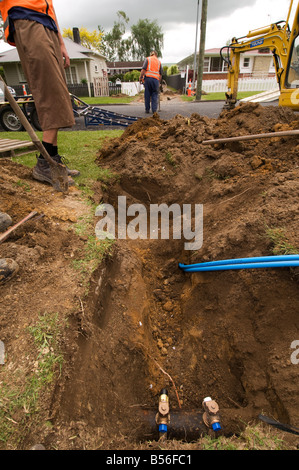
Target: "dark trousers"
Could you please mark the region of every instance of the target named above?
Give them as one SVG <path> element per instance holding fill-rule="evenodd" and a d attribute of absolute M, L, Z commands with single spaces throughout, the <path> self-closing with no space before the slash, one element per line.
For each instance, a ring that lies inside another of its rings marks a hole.
<path fill-rule="evenodd" d="M 145 100 L 145 109 L 146 111 L 150 111 L 150 107 L 152 106 L 152 111 L 153 113 L 157 111 L 158 107 L 159 89 L 159 80 L 156 79 L 152 77 L 145 77 L 145 82 L 144 84 L 145 88 L 145 92 L 144 96 Z"/>

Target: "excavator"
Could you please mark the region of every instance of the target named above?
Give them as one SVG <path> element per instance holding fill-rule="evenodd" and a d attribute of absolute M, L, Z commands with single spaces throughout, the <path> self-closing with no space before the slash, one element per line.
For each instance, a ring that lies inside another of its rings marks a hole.
<path fill-rule="evenodd" d="M 227 63 L 228 69 L 228 81 L 225 106 L 226 109 L 233 109 L 237 102 L 238 86 L 238 82 L 240 70 L 240 57 L 242 53 L 256 50 L 267 49 L 272 51 L 277 81 L 280 89 L 279 106 L 288 107 L 293 109 L 299 111 L 299 1 L 297 5 L 292 28 L 291 30 L 289 26 L 289 22 L 294 5 L 294 0 L 291 0 L 287 20 L 277 22 L 265 27 L 250 31 L 246 36 L 239 38 L 233 38 L 231 44 L 222 48 L 220 54 L 223 60 Z"/>

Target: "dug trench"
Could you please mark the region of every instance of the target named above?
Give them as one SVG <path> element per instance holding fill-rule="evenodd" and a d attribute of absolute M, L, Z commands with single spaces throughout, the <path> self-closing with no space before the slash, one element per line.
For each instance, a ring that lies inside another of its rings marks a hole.
<path fill-rule="evenodd" d="M 201 141 L 213 137 L 238 135 L 296 128 L 299 119 L 290 111 L 245 105 L 212 121 L 195 114 L 188 120 L 179 115 L 169 123 L 156 116 L 139 122 L 128 128 L 121 138 L 109 143 L 99 152 L 98 163 L 118 175 L 108 187 L 98 189 L 97 200 L 117 207 L 118 196 L 125 196 L 128 205 L 141 204 L 149 211 L 152 204 L 202 204 L 204 209 L 202 249 L 186 252 L 183 237 L 178 240 L 117 240 L 113 253 L 95 275 L 93 293 L 90 297 L 86 322 L 87 333 L 81 337 L 74 369 L 61 396 L 56 417 L 59 423 L 72 423 L 76 431 L 86 436 L 92 428 L 100 443 L 108 448 L 126 448 L 157 439 L 157 430 L 146 422 L 144 410 L 157 411 L 160 389 L 168 389 L 172 413 L 201 413 L 203 397 L 212 396 L 220 406 L 224 435 L 239 434 L 247 423 L 257 422 L 259 414 L 265 414 L 285 423 L 298 426 L 298 367 L 291 362 L 291 345 L 298 335 L 298 273 L 288 268 L 185 274 L 178 267 L 179 261 L 188 264 L 204 261 L 270 255 L 282 250 L 298 254 L 298 148 L 296 138 L 277 139 L 206 148 Z M 191 441 L 195 437 L 185 422 L 185 436 L 173 430 L 172 437 Z M 274 237 L 270 233 L 280 234 L 280 246 Z"/>
<path fill-rule="evenodd" d="M 201 144 L 207 139 L 298 128 L 298 117 L 292 111 L 245 104 L 213 120 L 195 114 L 189 119 L 180 116 L 165 122 L 158 115 L 139 121 L 128 128 L 120 138 L 107 143 L 99 152 L 97 160 L 99 165 L 110 170 L 116 176 L 107 184 L 96 183 L 94 202 L 117 207 L 119 196 L 125 196 L 127 205 L 140 204 L 149 212 L 153 204 L 203 205 L 203 245 L 198 250 L 187 250 L 184 237 L 176 239 L 117 239 L 111 252 L 92 275 L 88 296 L 81 301 L 80 311 L 70 316 L 71 335 L 66 346 L 67 364 L 57 381 L 47 412 L 51 427 L 38 427 L 25 439 L 24 446 L 40 441 L 49 449 L 151 449 L 158 436 L 155 419 L 161 389 L 167 388 L 172 416 L 191 416 L 190 427 L 184 419 L 179 429 L 174 426 L 163 448 L 182 449 L 192 443 L 193 450 L 200 447 L 201 428 L 194 419 L 202 410 L 202 400 L 210 395 L 220 406 L 222 433 L 226 436 L 239 435 L 248 424 L 259 422 L 259 415 L 264 414 L 289 425 L 298 426 L 298 366 L 292 360 L 292 343 L 298 339 L 299 313 L 298 271 L 290 268 L 230 271 L 188 274 L 179 269 L 179 263 L 189 264 L 223 259 L 256 257 L 277 254 L 298 253 L 298 196 L 299 192 L 298 141 L 293 137 L 208 146 Z"/>

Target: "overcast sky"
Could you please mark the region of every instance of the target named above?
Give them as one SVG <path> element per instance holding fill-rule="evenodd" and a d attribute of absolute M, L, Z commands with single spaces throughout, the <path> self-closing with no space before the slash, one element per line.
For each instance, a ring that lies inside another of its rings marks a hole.
<path fill-rule="evenodd" d="M 121 10 L 125 12 L 130 19 L 129 26 L 135 24 L 140 19 L 157 20 L 164 33 L 163 63 L 176 63 L 195 51 L 196 23 L 198 0 L 125 0 L 83 0 L 54 0 L 54 4 L 61 30 L 65 28 L 84 27 L 91 31 L 96 30 L 99 24 L 105 31 L 109 31 L 117 17 L 117 11 Z M 222 47 L 234 36 L 240 37 L 246 35 L 249 30 L 265 26 L 270 23 L 286 19 L 290 2 L 279 0 L 209 0 L 206 45 L 206 49 Z M 198 40 L 199 44 L 201 11 L 202 1 L 199 1 L 199 19 Z M 1 44 L 1 50 L 7 49 L 7 45 Z"/>

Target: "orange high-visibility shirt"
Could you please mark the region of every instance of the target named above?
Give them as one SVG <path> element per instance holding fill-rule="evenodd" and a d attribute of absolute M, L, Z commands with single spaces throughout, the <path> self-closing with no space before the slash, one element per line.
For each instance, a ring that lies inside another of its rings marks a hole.
<path fill-rule="evenodd" d="M 35 11 L 50 16 L 55 22 L 56 20 L 53 4 L 52 0 L 0 0 L 0 10 L 1 14 L 4 24 L 4 30 L 6 39 L 8 40 L 9 32 L 9 10 L 14 7 L 20 7 Z M 10 41 L 8 41 L 11 45 L 16 45 Z"/>
<path fill-rule="evenodd" d="M 156 56 L 152 56 L 147 58 L 148 64 L 147 68 L 146 73 L 145 72 L 146 77 L 152 77 L 157 79 L 158 80 L 160 79 L 160 75 L 161 63 L 159 59 Z"/>

